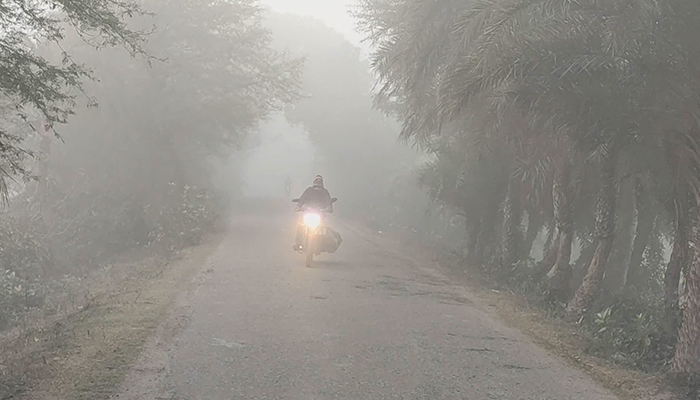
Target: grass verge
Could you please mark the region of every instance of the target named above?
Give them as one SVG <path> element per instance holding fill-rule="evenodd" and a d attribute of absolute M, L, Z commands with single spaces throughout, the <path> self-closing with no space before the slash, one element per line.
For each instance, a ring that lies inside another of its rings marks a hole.
<path fill-rule="evenodd" d="M 101 274 L 82 284 L 92 288 L 80 306 L 72 312 L 50 320 L 24 327 L 0 339 L 0 400 L 19 399 L 41 399 L 92 400 L 108 399 L 114 395 L 152 333 L 165 317 L 176 296 L 201 268 L 221 238 L 215 236 L 202 245 L 185 250 L 175 259 L 169 260 L 162 257 L 137 257 L 111 266 L 108 276 Z"/>
<path fill-rule="evenodd" d="M 564 359 L 570 365 L 583 371 L 623 400 L 698 400 L 673 378 L 665 374 L 648 374 L 641 371 L 633 370 L 602 358 L 590 354 L 585 351 L 591 339 L 573 324 L 560 319 L 549 316 L 545 310 L 532 303 L 527 297 L 510 290 L 478 268 L 465 266 L 463 262 L 455 257 L 449 256 L 447 251 L 431 248 L 433 254 L 443 254 L 435 259 L 453 279 L 468 287 L 494 312 L 508 325 L 526 334 L 533 342 Z"/>

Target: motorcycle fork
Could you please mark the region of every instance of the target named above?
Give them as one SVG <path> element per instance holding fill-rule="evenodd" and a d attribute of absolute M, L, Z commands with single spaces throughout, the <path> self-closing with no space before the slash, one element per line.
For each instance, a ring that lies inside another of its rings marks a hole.
<path fill-rule="evenodd" d="M 316 242 L 316 237 L 321 233 L 321 228 L 313 229 L 305 226 L 305 233 L 304 248 L 310 250 L 315 254 L 319 251 L 315 248 Z"/>

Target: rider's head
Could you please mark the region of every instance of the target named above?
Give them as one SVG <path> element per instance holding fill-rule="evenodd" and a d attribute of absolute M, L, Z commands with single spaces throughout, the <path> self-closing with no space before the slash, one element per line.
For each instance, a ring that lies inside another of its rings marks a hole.
<path fill-rule="evenodd" d="M 313 181 L 313 185 L 311 185 L 315 188 L 320 189 L 324 187 L 323 177 L 320 175 L 316 175 L 316 176 Z"/>

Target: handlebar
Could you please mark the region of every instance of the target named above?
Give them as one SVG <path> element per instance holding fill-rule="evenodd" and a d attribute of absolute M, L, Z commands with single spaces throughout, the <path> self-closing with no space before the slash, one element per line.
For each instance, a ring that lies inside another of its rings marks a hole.
<path fill-rule="evenodd" d="M 319 212 L 324 212 L 333 213 L 332 205 L 336 202 L 337 202 L 338 199 L 334 197 L 335 198 L 331 198 L 331 203 L 329 207 L 323 209 L 319 209 Z M 302 207 L 297 206 L 294 211 L 300 212 L 305 211 L 306 206 L 302 206 Z M 294 203 L 299 203 L 300 199 L 296 198 L 291 201 Z"/>
<path fill-rule="evenodd" d="M 324 213 L 333 213 L 333 209 L 331 208 L 325 208 L 323 209 L 315 209 L 318 211 Z M 294 209 L 297 212 L 302 212 L 306 211 L 306 207 L 302 207 L 300 208 L 298 207 Z"/>

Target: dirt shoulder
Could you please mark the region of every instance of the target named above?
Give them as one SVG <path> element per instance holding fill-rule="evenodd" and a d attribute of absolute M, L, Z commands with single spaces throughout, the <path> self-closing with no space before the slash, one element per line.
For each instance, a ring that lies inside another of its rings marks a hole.
<path fill-rule="evenodd" d="M 393 232 L 385 232 L 382 236 L 386 239 L 427 256 L 454 282 L 462 285 L 479 298 L 489 311 L 494 313 L 507 325 L 520 331 L 541 347 L 558 356 L 571 366 L 583 371 L 623 400 L 698 400 L 697 395 L 688 394 L 689 390 L 683 388 L 684 383 L 678 383 L 665 374 L 649 374 L 628 368 L 589 354 L 585 350 L 589 341 L 575 326 L 562 320 L 547 316 L 546 312 L 534 305 L 524 296 L 504 288 L 477 268 L 467 266 L 442 247 L 409 235 Z M 358 228 L 376 232 L 363 224 L 358 224 Z"/>
<path fill-rule="evenodd" d="M 89 298 L 79 310 L 42 326 L 25 329 L 19 336 L 0 339 L 0 400 L 11 399 L 108 399 L 119 393 L 122 400 L 143 399 L 143 393 L 153 393 L 159 385 L 143 376 L 162 376 L 158 372 L 164 367 L 168 341 L 186 324 L 189 313 L 185 296 L 202 281 L 196 275 L 207 275 L 211 257 L 224 235 L 210 239 L 206 244 L 185 251 L 178 259 L 170 261 L 155 257 L 126 262 L 113 268 L 112 277 L 101 284 L 95 282 Z M 658 400 L 684 399 L 680 394 L 674 393 L 668 379 L 630 370 L 585 353 L 586 340 L 574 327 L 559 320 L 549 318 L 540 310 L 529 305 L 526 299 L 506 290 L 494 290 L 495 285 L 474 269 L 467 270 L 456 260 L 442 256 L 439 249 L 426 247 L 425 243 L 409 243 L 412 250 L 432 254 L 433 259 L 453 281 L 468 287 L 500 320 L 524 333 L 540 346 L 559 356 L 572 366 L 582 370 L 623 399 Z M 134 364 L 142 369 L 131 372 L 134 379 L 127 377 Z"/>
<path fill-rule="evenodd" d="M 90 287 L 89 295 L 75 311 L 33 327 L 28 327 L 0 339 L 0 400 L 11 399 L 88 399 L 92 400 L 107 399 L 114 395 L 148 340 L 167 315 L 177 295 L 194 283 L 193 277 L 206 266 L 206 260 L 218 245 L 222 236 L 208 238 L 205 244 L 185 250 L 174 261 L 154 256 L 131 260 L 112 266 L 109 277 L 99 275 L 83 285 Z"/>
<path fill-rule="evenodd" d="M 606 360 L 586 353 L 587 339 L 576 327 L 562 320 L 548 317 L 545 311 L 531 304 L 526 297 L 502 288 L 476 268 L 466 267 L 453 258 L 438 255 L 439 251 L 432 247 L 437 262 L 451 278 L 467 287 L 475 294 L 508 325 L 526 334 L 533 342 L 562 358 L 570 365 L 583 371 L 624 400 L 691 400 L 665 375 L 653 375 L 629 369 Z"/>

